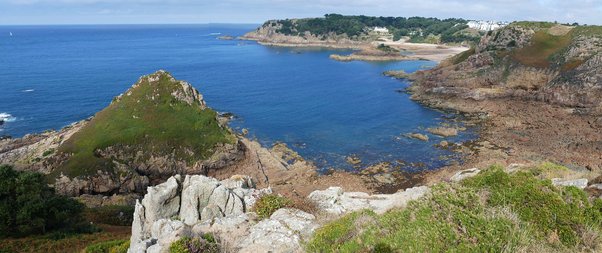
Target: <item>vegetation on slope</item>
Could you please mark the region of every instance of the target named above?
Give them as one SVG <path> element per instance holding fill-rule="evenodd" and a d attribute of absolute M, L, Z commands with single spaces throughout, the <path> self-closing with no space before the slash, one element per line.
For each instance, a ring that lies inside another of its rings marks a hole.
<path fill-rule="evenodd" d="M 77 252 L 92 243 L 118 239 L 123 241 L 130 236 L 130 227 L 120 227 L 100 225 L 99 227 L 91 225 L 90 221 L 83 215 L 84 205 L 70 198 L 56 195 L 53 189 L 48 187 L 43 174 L 32 172 L 18 172 L 7 166 L 0 166 L 0 252 Z"/>
<path fill-rule="evenodd" d="M 181 84 L 173 79 L 168 73 L 159 72 L 159 81 L 150 83 L 148 77 L 141 79 L 138 84 L 97 114 L 90 122 L 61 146 L 58 152 L 71 154 L 70 158 L 54 174 L 63 173 L 69 176 L 91 175 L 98 170 L 106 171 L 113 167 L 112 159 L 100 157 L 97 151 L 110 147 L 129 147 L 144 151 L 144 156 L 174 154 L 178 158 L 188 162 L 192 162 L 204 159 L 213 154 L 215 146 L 220 143 L 233 143 L 234 139 L 227 130 L 219 126 L 216 112 L 208 108 L 203 109 L 198 101 L 191 105 L 174 97 L 172 93 L 181 88 Z"/>
<path fill-rule="evenodd" d="M 480 36 L 465 32 L 467 25 L 467 21 L 462 19 L 444 19 L 417 17 L 382 17 L 354 16 L 346 16 L 338 14 L 328 14 L 323 18 L 312 18 L 291 20 L 289 19 L 276 21 L 282 25 L 277 32 L 287 35 L 301 35 L 307 32 L 319 36 L 323 36 L 333 33 L 339 35 L 345 34 L 350 37 L 356 37 L 367 34 L 368 31 L 374 27 L 384 27 L 388 28 L 394 37 L 394 40 L 398 40 L 403 36 L 409 36 L 413 42 L 423 42 L 429 38 L 436 37 L 444 43 L 470 41 L 477 42 Z"/>
<path fill-rule="evenodd" d="M 602 26 L 569 26 L 546 22 L 523 22 L 515 22 L 506 27 L 496 31 L 491 31 L 486 35 L 492 38 L 487 46 L 487 50 L 494 52 L 497 57 L 496 64 L 507 65 L 514 63 L 518 63 L 524 66 L 540 68 L 555 68 L 565 72 L 574 69 L 587 60 L 585 59 L 564 59 L 563 56 L 577 40 L 589 37 L 595 37 L 602 38 Z M 493 46 L 502 41 L 522 36 L 526 36 L 523 29 L 533 30 L 533 35 L 529 37 L 529 42 L 526 46 L 518 47 L 516 40 L 511 40 L 506 44 Z M 463 62 L 467 59 L 466 55 L 454 57 L 453 63 L 456 64 Z M 500 35 L 506 32 L 506 37 Z"/>
<path fill-rule="evenodd" d="M 11 237 L 18 237 L 35 234 L 44 234 L 52 232 L 71 233 L 92 231 L 93 229 L 89 224 L 85 223 L 82 214 L 84 207 L 81 203 L 67 197 L 56 195 L 53 189 L 47 186 L 46 181 L 43 174 L 32 172 L 21 172 L 13 170 L 11 166 L 0 166 L 0 238 Z"/>
<path fill-rule="evenodd" d="M 538 252 L 561 251 L 600 251 L 602 244 L 601 232 L 602 226 L 602 200 L 589 201 L 584 191 L 574 187 L 557 188 L 553 186 L 549 180 L 542 180 L 535 176 L 551 168 L 538 169 L 531 171 L 509 174 L 497 167 L 492 167 L 473 178 L 468 179 L 457 185 L 441 184 L 434 187 L 432 195 L 424 199 L 410 203 L 406 209 L 390 211 L 380 216 L 370 211 L 355 212 L 334 221 L 319 229 L 307 246 L 307 250 L 311 252 L 498 252 Z"/>

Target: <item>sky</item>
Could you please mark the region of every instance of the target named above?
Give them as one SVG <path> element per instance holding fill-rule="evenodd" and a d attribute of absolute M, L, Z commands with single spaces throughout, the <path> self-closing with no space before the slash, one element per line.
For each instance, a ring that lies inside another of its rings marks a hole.
<path fill-rule="evenodd" d="M 416 16 L 446 18 L 453 17 L 480 20 L 515 21 L 520 20 L 539 21 L 578 22 L 582 24 L 593 24 L 602 25 L 602 0 L 0 0 L 0 25 L 31 24 L 135 24 L 214 23 L 237 23 L 258 24 L 270 19 L 318 17 L 328 13 L 336 13 L 349 15 L 390 16 L 400 16 L 405 17 Z"/>

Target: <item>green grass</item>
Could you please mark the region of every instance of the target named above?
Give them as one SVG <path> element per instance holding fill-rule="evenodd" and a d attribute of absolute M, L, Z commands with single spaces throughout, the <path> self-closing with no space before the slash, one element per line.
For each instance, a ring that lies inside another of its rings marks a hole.
<path fill-rule="evenodd" d="M 130 240 L 112 240 L 111 241 L 107 241 L 93 244 L 85 248 L 84 253 L 126 253 L 129 247 Z"/>
<path fill-rule="evenodd" d="M 475 49 L 476 48 L 472 47 L 470 49 L 456 55 L 451 59 L 453 64 L 455 65 L 461 63 L 465 61 L 471 56 L 475 54 Z"/>
<path fill-rule="evenodd" d="M 275 195 L 265 195 L 258 199 L 253 208 L 260 218 L 267 218 L 271 216 L 274 212 L 281 208 L 287 207 L 291 207 L 294 203 L 289 199 L 281 196 Z"/>
<path fill-rule="evenodd" d="M 569 34 L 561 36 L 555 36 L 550 34 L 545 31 L 537 31 L 533 36 L 531 40 L 531 44 L 525 47 L 513 51 L 512 55 L 514 59 L 524 65 L 534 67 L 545 68 L 550 67 L 552 60 L 551 61 L 552 56 L 568 47 L 572 41 L 572 36 Z"/>
<path fill-rule="evenodd" d="M 180 83 L 170 80 L 170 74 L 162 73 L 158 82 L 151 85 L 145 77 L 136 88 L 130 89 L 131 94 L 123 96 L 101 111 L 84 127 L 63 144 L 58 151 L 72 155 L 54 174 L 64 173 L 69 176 L 92 175 L 98 170 L 109 170 L 113 167 L 112 160 L 95 155 L 97 151 L 109 147 L 120 147 L 126 152 L 134 152 L 138 150 L 143 150 L 145 156 L 175 154 L 178 158 L 190 163 L 204 159 L 211 155 L 216 144 L 221 143 L 233 143 L 233 138 L 227 130 L 219 126 L 216 117 L 216 112 L 210 109 L 202 110 L 199 103 L 191 105 L 178 100 L 170 94 L 180 87 Z M 131 149 L 123 148 L 127 146 Z"/>
<path fill-rule="evenodd" d="M 579 27 L 575 27 L 572 31 L 574 36 L 587 36 L 602 37 L 602 26 L 577 26 Z"/>
<path fill-rule="evenodd" d="M 506 173 L 499 168 L 493 167 L 473 178 L 466 180 L 461 184 L 443 184 L 433 187 L 432 195 L 422 200 L 411 202 L 407 208 L 400 210 L 393 210 L 379 216 L 370 211 L 362 211 L 349 214 L 318 229 L 313 238 L 306 246 L 307 251 L 312 252 L 508 252 L 574 251 L 578 250 L 591 251 L 601 250 L 600 230 L 602 225 L 602 201 L 589 202 L 584 192 L 574 187 L 558 188 L 552 186 L 550 180 L 540 180 L 530 172 Z"/>
<path fill-rule="evenodd" d="M 509 25 L 510 26 L 515 26 L 527 28 L 536 29 L 547 29 L 552 27 L 557 24 L 551 22 L 547 22 L 527 21 L 517 21 L 519 22 L 514 22 Z"/>

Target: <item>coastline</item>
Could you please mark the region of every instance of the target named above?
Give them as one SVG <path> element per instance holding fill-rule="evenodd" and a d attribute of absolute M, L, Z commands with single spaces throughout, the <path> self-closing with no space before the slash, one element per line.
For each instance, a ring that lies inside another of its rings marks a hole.
<path fill-rule="evenodd" d="M 391 61 L 414 60 L 427 60 L 439 63 L 446 59 L 469 49 L 470 48 L 459 46 L 451 46 L 435 44 L 419 43 L 411 43 L 403 41 L 357 41 L 353 42 L 349 40 L 320 40 L 312 37 L 304 38 L 293 36 L 280 36 L 274 37 L 253 35 L 249 33 L 238 38 L 241 40 L 255 41 L 259 44 L 264 46 L 285 47 L 297 48 L 310 47 L 332 49 L 346 49 L 359 51 L 346 55 L 333 54 L 330 58 L 334 60 L 343 61 Z M 384 55 L 372 53 L 380 43 L 400 51 L 409 52 L 409 54 L 402 54 L 396 55 L 388 54 Z"/>

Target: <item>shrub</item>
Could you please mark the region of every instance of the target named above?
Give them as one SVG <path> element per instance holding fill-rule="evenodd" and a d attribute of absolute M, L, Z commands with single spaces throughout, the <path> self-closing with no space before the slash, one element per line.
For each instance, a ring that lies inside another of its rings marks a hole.
<path fill-rule="evenodd" d="M 111 241 L 102 242 L 94 244 L 93 244 L 85 248 L 84 252 L 87 253 L 126 253 L 129 247 L 129 241 L 127 240 L 113 240 Z"/>
<path fill-rule="evenodd" d="M 81 214 L 84 208 L 82 204 L 72 199 L 62 196 L 56 195 L 53 189 L 47 186 L 46 180 L 42 174 L 31 172 L 19 172 L 14 170 L 9 166 L 4 165 L 0 167 L 0 237 L 16 236 L 17 237 L 32 234 L 44 234 L 51 231 L 58 231 L 70 233 L 75 232 L 85 232 L 89 231 L 89 225 L 86 225 Z"/>
<path fill-rule="evenodd" d="M 220 248 L 212 235 L 208 234 L 204 234 L 201 238 L 197 237 L 193 238 L 188 237 L 184 237 L 174 242 L 170 245 L 169 252 L 172 253 L 216 253 L 220 252 Z"/>
<path fill-rule="evenodd" d="M 260 198 L 255 204 L 254 208 L 256 213 L 258 214 L 260 218 L 267 218 L 271 216 L 274 212 L 281 208 L 287 207 L 291 207 L 293 205 L 292 201 L 284 197 L 276 195 L 265 195 Z"/>

